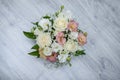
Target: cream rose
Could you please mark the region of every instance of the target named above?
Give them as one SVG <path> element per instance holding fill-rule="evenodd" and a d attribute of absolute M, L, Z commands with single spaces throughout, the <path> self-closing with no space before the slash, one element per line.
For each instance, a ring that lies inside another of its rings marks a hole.
<path fill-rule="evenodd" d="M 65 43 L 64 48 L 65 50 L 71 52 L 72 52 L 76 51 L 78 47 L 77 43 L 72 40 L 69 40 Z"/>
<path fill-rule="evenodd" d="M 45 33 L 41 32 L 38 36 L 37 39 L 37 43 L 39 46 L 40 47 L 44 48 L 45 46 L 49 46 L 50 45 L 52 41 L 49 33 Z"/>
<path fill-rule="evenodd" d="M 66 18 L 62 17 L 57 17 L 59 18 L 56 18 L 54 22 L 54 26 L 57 31 L 62 31 L 66 29 L 67 28 L 68 20 Z"/>
<path fill-rule="evenodd" d="M 48 56 L 52 55 L 52 48 L 49 47 L 45 47 L 43 53 L 44 55 Z"/>

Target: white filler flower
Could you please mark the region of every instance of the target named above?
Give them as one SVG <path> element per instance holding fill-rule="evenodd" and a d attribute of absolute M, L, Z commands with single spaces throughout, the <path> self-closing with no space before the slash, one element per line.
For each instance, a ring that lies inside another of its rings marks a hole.
<path fill-rule="evenodd" d="M 37 43 L 39 46 L 40 47 L 44 48 L 45 46 L 49 46 L 50 45 L 52 41 L 49 33 L 45 33 L 41 32 L 38 36 L 37 39 Z"/>
<path fill-rule="evenodd" d="M 62 46 L 55 42 L 52 44 L 52 48 L 54 52 L 58 52 L 56 51 L 61 50 L 64 48 Z"/>
<path fill-rule="evenodd" d="M 58 55 L 58 59 L 60 63 L 62 63 L 66 62 L 66 60 L 68 56 L 67 52 L 66 54 L 62 54 Z"/>
<path fill-rule="evenodd" d="M 42 30 L 47 30 L 48 28 L 49 25 L 50 27 L 51 23 L 48 19 L 41 19 L 38 24 L 44 29 Z"/>

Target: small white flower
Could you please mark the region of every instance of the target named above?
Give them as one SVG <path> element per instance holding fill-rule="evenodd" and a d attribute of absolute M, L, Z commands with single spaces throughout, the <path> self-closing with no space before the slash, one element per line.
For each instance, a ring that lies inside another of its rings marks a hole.
<path fill-rule="evenodd" d="M 78 32 L 71 32 L 70 34 L 70 38 L 73 39 L 77 39 L 78 35 Z"/>
<path fill-rule="evenodd" d="M 41 32 L 37 27 L 34 31 L 35 36 L 36 35 L 39 35 Z"/>
<path fill-rule="evenodd" d="M 71 52 L 75 52 L 77 50 L 78 46 L 77 42 L 74 41 L 69 39 L 65 44 L 64 47 L 65 50 Z"/>
<path fill-rule="evenodd" d="M 62 46 L 55 42 L 52 44 L 52 47 L 53 51 L 57 52 L 58 50 L 62 50 L 64 48 Z"/>
<path fill-rule="evenodd" d="M 50 45 L 52 41 L 49 33 L 45 33 L 41 32 L 40 33 L 37 38 L 36 41 L 37 39 L 37 43 L 39 46 L 40 47 L 44 48 L 45 46 L 49 46 Z"/>
<path fill-rule="evenodd" d="M 52 48 L 48 47 L 45 47 L 44 49 L 44 53 L 43 51 L 44 55 L 48 56 L 52 55 Z"/>
<path fill-rule="evenodd" d="M 62 63 L 66 62 L 66 60 L 68 56 L 68 54 L 60 54 L 59 56 L 58 54 L 58 59 L 60 63 Z"/>
<path fill-rule="evenodd" d="M 39 25 L 44 29 L 42 30 L 47 30 L 48 28 L 48 24 L 50 27 L 51 23 L 48 19 L 41 19 L 38 24 Z"/>

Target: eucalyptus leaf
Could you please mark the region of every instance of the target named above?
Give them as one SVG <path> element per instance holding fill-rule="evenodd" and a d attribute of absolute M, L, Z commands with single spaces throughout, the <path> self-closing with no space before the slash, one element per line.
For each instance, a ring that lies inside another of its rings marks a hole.
<path fill-rule="evenodd" d="M 29 38 L 32 39 L 36 39 L 36 35 L 35 37 L 34 33 L 30 32 L 27 32 L 23 31 L 24 35 Z"/>

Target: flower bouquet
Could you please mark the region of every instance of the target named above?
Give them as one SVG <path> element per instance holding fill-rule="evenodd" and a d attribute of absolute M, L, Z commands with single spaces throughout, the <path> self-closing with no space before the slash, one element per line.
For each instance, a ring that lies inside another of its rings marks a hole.
<path fill-rule="evenodd" d="M 31 49 L 35 50 L 34 51 L 27 54 L 34 56 L 42 58 L 51 62 L 52 63 L 56 63 L 58 65 L 65 64 L 69 64 L 71 66 L 70 60 L 71 62 L 72 57 L 81 55 L 85 55 L 84 48 L 83 50 L 83 45 L 86 44 L 87 40 L 87 33 L 80 30 L 78 26 L 79 26 L 77 22 L 72 18 L 72 15 L 70 11 L 64 11 L 64 6 L 61 6 L 60 10 L 59 10 L 54 14 L 50 15 L 46 15 L 41 18 L 40 21 L 33 23 L 34 27 L 32 28 L 30 32 L 27 32 L 23 31 L 24 35 L 27 37 L 36 41 L 36 43 Z"/>

